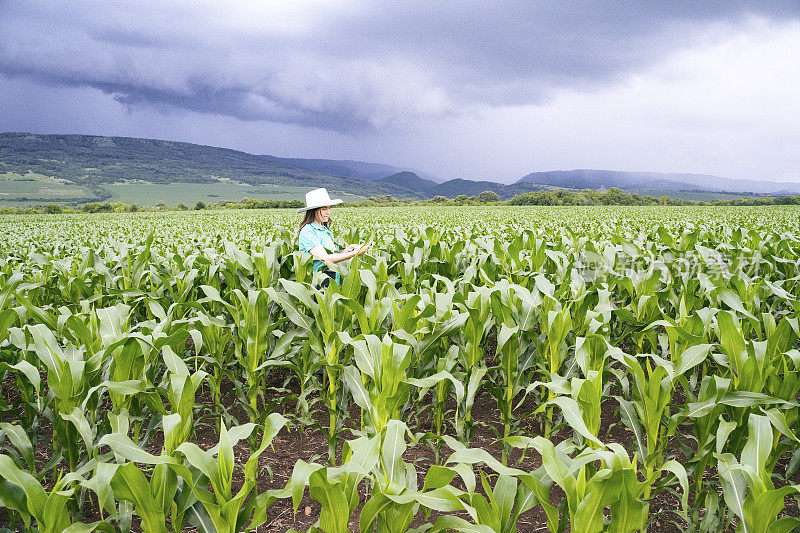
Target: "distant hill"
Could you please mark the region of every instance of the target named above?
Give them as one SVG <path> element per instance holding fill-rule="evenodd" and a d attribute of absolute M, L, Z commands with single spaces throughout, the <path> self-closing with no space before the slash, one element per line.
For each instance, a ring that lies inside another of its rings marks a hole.
<path fill-rule="evenodd" d="M 424 196 L 390 184 L 338 176 L 293 166 L 285 162 L 234 150 L 177 142 L 149 139 L 79 135 L 37 135 L 25 133 L 2 133 L 0 137 L 0 201 L 17 201 L 21 202 L 115 200 L 117 192 L 123 189 L 128 191 L 123 198 L 136 197 L 130 191 L 138 185 L 150 184 L 146 198 L 158 197 L 151 185 L 166 186 L 159 189 L 164 195 L 178 196 L 189 193 L 193 202 L 198 190 L 203 192 L 198 199 L 240 199 L 244 196 L 255 198 L 302 198 L 302 192 L 314 187 L 324 186 L 348 200 L 362 199 L 368 196 L 388 194 L 403 198 L 420 198 Z"/>
<path fill-rule="evenodd" d="M 440 184 L 434 191 L 434 196 L 439 195 L 453 198 L 461 194 L 472 196 L 477 195 L 484 191 L 492 191 L 497 193 L 503 200 L 509 199 L 518 194 L 553 188 L 544 185 L 531 183 L 519 183 L 506 185 L 488 181 L 475 181 L 460 179 L 454 179 Z"/>
<path fill-rule="evenodd" d="M 379 183 L 389 184 L 404 188 L 410 191 L 421 194 L 428 198 L 432 198 L 436 196 L 444 196 L 450 198 L 454 198 L 459 195 L 475 196 L 485 191 L 494 191 L 504 200 L 525 192 L 536 191 L 552 187 L 528 183 L 520 183 L 507 185 L 488 181 L 476 181 L 460 179 L 449 180 L 443 183 L 436 183 L 430 180 L 424 179 L 412 172 L 400 172 L 379 180 Z"/>
<path fill-rule="evenodd" d="M 616 171 L 584 169 L 580 170 L 535 172 L 525 176 L 516 183 L 535 183 L 575 189 L 589 188 L 594 189 L 615 187 L 625 190 L 670 192 L 668 191 L 713 191 L 733 193 L 772 194 L 800 194 L 800 183 L 787 183 L 753 180 L 730 179 L 711 175 Z"/>
<path fill-rule="evenodd" d="M 348 160 L 313 159 L 291 158 L 281 158 L 269 155 L 262 155 L 268 160 L 277 162 L 298 168 L 310 170 L 330 175 L 351 178 L 356 178 L 369 181 L 377 181 L 392 175 L 403 172 L 411 172 L 433 182 L 442 182 L 443 180 L 435 176 L 417 170 L 376 163 Z"/>
<path fill-rule="evenodd" d="M 275 162 L 268 162 L 257 156 L 234 150 L 177 142 L 150 139 L 80 135 L 37 135 L 21 133 L 0 133 L 0 169 L 8 172 L 23 170 L 64 178 L 77 183 L 109 183 L 121 180 L 142 180 L 155 183 L 163 183 L 179 181 L 204 183 L 222 178 L 254 183 L 280 178 L 290 178 L 303 181 L 318 178 L 322 175 Z"/>
<path fill-rule="evenodd" d="M 380 183 L 392 184 L 409 190 L 429 196 L 434 189 L 439 185 L 433 181 L 422 178 L 414 172 L 402 171 L 383 178 L 377 181 Z"/>

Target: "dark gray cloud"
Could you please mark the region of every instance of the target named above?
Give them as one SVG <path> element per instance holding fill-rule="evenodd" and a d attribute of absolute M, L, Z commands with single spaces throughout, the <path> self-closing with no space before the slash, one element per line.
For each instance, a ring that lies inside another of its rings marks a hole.
<path fill-rule="evenodd" d="M 542 103 L 555 90 L 563 88 L 592 91 L 668 56 L 676 50 L 721 38 L 757 17 L 778 20 L 800 17 L 799 2 L 743 1 L 677 2 L 606 1 L 432 2 L 328 2 L 318 0 L 292 3 L 146 2 L 0 2 L 0 74 L 30 79 L 44 84 L 99 88 L 127 106 L 165 106 L 252 121 L 269 121 L 346 132 L 366 132 L 422 118 L 465 113 L 474 106 L 498 106 Z"/>

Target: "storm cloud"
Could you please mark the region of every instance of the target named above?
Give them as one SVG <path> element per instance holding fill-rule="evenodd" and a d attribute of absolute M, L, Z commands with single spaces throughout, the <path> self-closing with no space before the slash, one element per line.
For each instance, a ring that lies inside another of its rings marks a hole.
<path fill-rule="evenodd" d="M 781 20 L 798 16 L 795 2 L 561 2 L 539 1 L 501 2 L 330 2 L 314 0 L 295 2 L 0 2 L 0 74 L 54 86 L 87 87 L 101 90 L 127 106 L 163 106 L 250 121 L 267 121 L 349 133 L 369 132 L 404 125 L 419 119 L 467 114 L 493 106 L 538 105 L 547 102 L 554 92 L 565 89 L 583 92 L 596 91 L 683 49 L 715 42 L 758 19 Z"/>
<path fill-rule="evenodd" d="M 175 140 L 281 156 L 363 160 L 416 168 L 447 178 L 489 179 L 508 182 L 534 171 L 583 168 L 711 174 L 729 177 L 800 181 L 800 68 L 800 2 L 752 1 L 655 2 L 631 1 L 401 2 L 305 0 L 289 2 L 114 2 L 0 1 L 0 131 L 113 135 Z"/>

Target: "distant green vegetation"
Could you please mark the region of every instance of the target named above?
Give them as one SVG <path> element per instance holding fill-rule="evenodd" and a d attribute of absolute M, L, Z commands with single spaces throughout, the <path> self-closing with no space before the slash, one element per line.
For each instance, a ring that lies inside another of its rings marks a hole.
<path fill-rule="evenodd" d="M 731 192 L 686 190 L 625 190 L 626 193 L 633 194 L 638 194 L 641 196 L 649 196 L 657 198 L 664 196 L 677 199 L 704 202 L 712 202 L 718 200 L 739 200 L 748 198 L 761 197 L 761 195 L 756 196 L 753 194 Z"/>
<path fill-rule="evenodd" d="M 566 189 L 544 190 L 519 194 L 506 201 L 499 201 L 499 196 L 491 191 L 486 191 L 474 196 L 461 194 L 452 199 L 444 196 L 438 196 L 431 199 L 419 201 L 408 201 L 389 196 L 374 196 L 352 205 L 364 207 L 371 206 L 420 205 L 438 205 L 443 206 L 466 205 L 503 205 L 580 206 L 627 205 L 631 206 L 666 205 L 793 205 L 800 204 L 800 196 L 756 197 L 755 198 L 732 194 L 726 199 L 716 199 L 709 201 L 684 200 L 663 195 L 657 198 L 652 196 L 641 196 L 637 193 L 629 194 L 617 188 L 611 188 L 602 192 L 589 189 L 575 191 Z"/>
<path fill-rule="evenodd" d="M 471 206 L 494 205 L 531 206 L 687 206 L 695 205 L 728 206 L 800 205 L 800 196 L 790 196 L 746 198 L 737 197 L 728 200 L 700 201 L 685 200 L 662 196 L 658 198 L 625 193 L 619 189 L 612 188 L 602 192 L 592 190 L 572 191 L 564 189 L 530 192 L 518 195 L 507 201 L 499 201 L 499 195 L 491 191 L 485 191 L 475 196 L 460 195 L 452 199 L 441 196 L 426 200 L 414 200 L 400 199 L 390 195 L 371 196 L 364 199 L 355 199 L 350 195 L 341 195 L 346 197 L 345 206 L 365 207 L 430 206 Z M 128 199 L 137 200 L 128 204 L 122 201 L 102 202 L 88 202 L 79 207 L 66 206 L 53 203 L 45 205 L 22 207 L 4 207 L 0 201 L 0 214 L 103 212 L 126 212 L 168 210 L 245 209 L 298 208 L 303 206 L 302 196 L 305 190 L 282 194 L 282 198 L 245 198 L 240 201 L 229 200 L 211 193 L 214 189 L 195 188 L 191 194 L 182 194 L 179 184 L 163 185 L 143 184 L 141 189 L 127 189 Z M 170 195 L 157 195 L 158 191 L 173 191 L 171 199 L 190 198 L 187 202 L 169 203 L 162 199 Z M 141 193 L 150 190 L 150 197 Z M 248 192 L 253 192 L 257 187 L 251 187 Z"/>
<path fill-rule="evenodd" d="M 80 203 L 99 198 L 88 187 L 80 186 L 63 179 L 31 172 L 23 174 L 12 172 L 2 172 L 0 176 L 0 205 L 19 205 L 25 203 L 46 201 Z"/>
<path fill-rule="evenodd" d="M 704 201 L 686 200 L 663 195 L 657 198 L 652 196 L 641 196 L 636 193 L 628 194 L 615 187 L 602 192 L 589 189 L 574 191 L 564 189 L 524 193 L 516 196 L 509 201 L 508 205 L 656 205 L 795 205 L 800 204 L 800 196 L 756 197 L 744 197 L 740 195 L 730 194 L 728 199 L 716 199 L 712 201 Z"/>
<path fill-rule="evenodd" d="M 13 173 L 0 174 L 0 208 L 5 207 L 25 208 L 44 203 L 76 207 L 86 203 L 99 202 L 134 204 L 141 206 L 155 206 L 160 202 L 174 206 L 182 202 L 192 205 L 198 201 L 202 201 L 208 204 L 216 204 L 220 202 L 238 202 L 245 198 L 268 201 L 273 200 L 291 200 L 303 197 L 310 187 L 288 186 L 267 184 L 254 186 L 235 182 L 193 183 L 180 182 L 164 184 L 136 182 L 115 183 L 104 185 L 101 194 L 88 187 L 75 185 L 56 178 L 30 173 L 24 175 Z M 359 202 L 366 197 L 340 192 L 332 193 L 348 202 Z"/>
<path fill-rule="evenodd" d="M 184 143 L 147 139 L 77 135 L 35 135 L 18 133 L 0 134 L 0 171 L 30 171 L 44 175 L 54 175 L 76 183 L 94 186 L 128 180 L 138 180 L 164 184 L 176 182 L 199 183 L 213 183 L 219 178 L 228 178 L 252 184 L 281 183 L 282 178 L 307 179 L 325 175 L 268 161 L 258 156 L 232 150 Z"/>
<path fill-rule="evenodd" d="M 224 201 L 237 202 L 244 198 L 250 198 L 258 200 L 291 200 L 303 198 L 309 187 L 293 187 L 273 185 L 264 185 L 254 186 L 238 183 L 200 183 L 196 184 L 180 183 L 163 184 L 135 183 L 116 183 L 107 186 L 107 190 L 111 193 L 110 201 L 126 203 L 136 203 L 147 206 L 155 206 L 160 200 L 170 205 L 176 205 L 181 202 L 188 204 L 193 204 L 198 201 L 203 201 L 207 203 L 216 203 Z M 347 201 L 359 201 L 365 198 L 346 193 L 338 193 L 337 195 Z"/>

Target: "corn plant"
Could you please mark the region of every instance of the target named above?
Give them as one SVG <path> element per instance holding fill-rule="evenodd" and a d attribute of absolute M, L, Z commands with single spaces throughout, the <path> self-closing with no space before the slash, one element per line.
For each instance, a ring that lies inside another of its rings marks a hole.
<path fill-rule="evenodd" d="M 680 355 L 674 355 L 672 361 L 667 361 L 655 356 L 643 357 L 644 365 L 640 364 L 638 359 L 614 351 L 613 356 L 626 365 L 633 375 L 633 403 L 618 397 L 623 416 L 623 420 L 634 433 L 638 449 L 637 453 L 645 466 L 645 479 L 656 481 L 659 471 L 665 463 L 665 454 L 668 438 L 676 433 L 679 418 L 670 414 L 669 407 L 676 385 L 685 373 L 701 363 L 708 356 L 712 345 L 706 344 L 689 347 Z M 647 484 L 644 490 L 644 499 L 650 499 L 651 485 Z"/>
<path fill-rule="evenodd" d="M 546 438 L 511 437 L 511 444 L 517 447 L 532 448 L 541 453 L 543 467 L 550 479 L 558 485 L 565 493 L 571 528 L 580 531 L 599 531 L 603 529 L 604 509 L 609 508 L 614 530 L 634 532 L 644 529 L 647 518 L 647 481 L 639 481 L 637 474 L 637 462 L 631 460 L 624 448 L 617 444 L 611 444 L 601 449 L 585 450 L 572 457 L 570 448 L 565 441 L 556 447 Z M 660 466 L 663 471 L 674 474 L 681 484 L 684 492 L 683 509 L 687 508 L 687 476 L 682 466 L 677 461 L 670 461 Z M 590 475 L 587 466 L 598 460 L 602 466 Z"/>
<path fill-rule="evenodd" d="M 563 362 L 566 358 L 567 352 L 566 340 L 571 331 L 572 323 L 569 306 L 563 307 L 560 302 L 551 297 L 553 287 L 546 282 L 536 282 L 545 296 L 542 302 L 542 308 L 540 312 L 540 330 L 544 339 L 539 341 L 537 348 L 541 355 L 540 362 L 542 369 L 542 382 L 550 382 L 559 373 Z M 553 414 L 552 407 L 548 407 L 544 434 L 549 438 L 553 427 Z M 549 390 L 547 401 L 550 402 L 554 397 L 554 393 Z"/>
<path fill-rule="evenodd" d="M 433 404 L 431 408 L 433 412 L 433 435 L 434 439 L 425 441 L 433 444 L 436 465 L 440 463 L 440 452 L 443 441 L 445 416 L 445 402 L 452 393 L 455 400 L 456 408 L 453 418 L 458 421 L 460 417 L 459 408 L 464 403 L 465 389 L 463 383 L 453 375 L 457 357 L 458 347 L 453 345 L 446 355 L 438 359 L 436 373 L 423 378 L 407 378 L 406 383 L 419 388 L 417 403 L 422 403 L 429 390 L 433 388 Z"/>
<path fill-rule="evenodd" d="M 466 297 L 460 297 L 459 302 L 468 314 L 461 333 L 459 345 L 459 360 L 463 373 L 463 379 L 466 383 L 462 416 L 456 422 L 456 429 L 460 437 L 467 442 L 471 439 L 473 422 L 471 413 L 476 395 L 487 370 L 483 352 L 484 348 L 485 336 L 494 323 L 491 314 L 491 291 L 481 290 L 468 293 Z"/>
<path fill-rule="evenodd" d="M 346 331 L 353 318 L 350 309 L 344 304 L 345 298 L 334 283 L 323 292 L 299 283 L 281 279 L 280 285 L 284 290 L 267 289 L 268 295 L 279 304 L 289 319 L 297 326 L 305 331 L 310 349 L 320 356 L 327 379 L 327 387 L 319 389 L 329 413 L 328 439 L 330 464 L 334 465 L 336 461 L 336 446 L 342 423 L 344 398 L 340 398 L 344 390 L 340 386 L 340 377 L 343 367 L 341 356 L 342 348 L 352 339 Z M 342 291 L 356 292 L 358 271 L 354 266 L 343 282 Z"/>
<path fill-rule="evenodd" d="M 189 332 L 199 332 L 199 336 L 193 335 L 195 350 L 200 356 L 211 368 L 212 375 L 208 381 L 210 385 L 215 413 L 220 413 L 222 409 L 221 401 L 222 395 L 222 380 L 226 375 L 230 375 L 229 367 L 232 359 L 231 355 L 227 349 L 227 345 L 231 337 L 227 322 L 223 318 L 207 314 L 200 311 L 192 322 L 193 329 Z"/>
<path fill-rule="evenodd" d="M 248 290 L 247 294 L 238 289 L 232 290 L 233 304 L 223 300 L 216 289 L 207 285 L 201 287 L 209 300 L 223 305 L 233 317 L 233 326 L 236 358 L 244 372 L 247 384 L 245 395 L 248 401 L 250 419 L 254 422 L 260 418 L 258 400 L 259 391 L 263 385 L 264 376 L 273 361 L 277 360 L 279 365 L 284 352 L 288 347 L 289 337 L 283 338 L 283 333 L 279 328 L 285 320 L 277 318 L 267 290 Z"/>
<path fill-rule="evenodd" d="M 497 400 L 502 417 L 503 427 L 503 438 L 509 437 L 518 425 L 514 418 L 514 403 L 520 393 L 527 392 L 525 380 L 526 373 L 535 366 L 536 346 L 534 329 L 537 317 L 535 300 L 528 290 L 518 286 L 511 286 L 507 292 L 498 291 L 492 294 L 492 303 L 495 320 L 498 324 L 497 343 L 498 364 L 496 370 L 500 377 L 501 382 L 489 388 Z M 508 448 L 504 441 L 502 460 L 503 464 L 507 464 Z"/>
<path fill-rule="evenodd" d="M 294 503 L 302 496 L 304 484 L 308 485 L 311 497 L 322 505 L 319 522 L 308 531 L 344 533 L 349 531 L 348 523 L 359 503 L 358 485 L 366 481 L 370 488 L 370 497 L 361 509 L 359 517 L 359 530 L 363 532 L 384 531 L 388 533 L 405 533 L 419 510 L 446 512 L 466 509 L 449 483 L 455 475 L 445 468 L 434 469 L 427 474 L 422 489 L 418 487 L 416 471 L 413 465 L 404 462 L 402 456 L 407 448 L 408 426 L 397 420 L 390 420 L 380 433 L 370 437 L 364 436 L 346 442 L 342 466 L 325 468 L 318 465 L 298 464 L 287 487 L 275 495 L 285 497 L 291 493 Z"/>
<path fill-rule="evenodd" d="M 444 439 L 453 452 L 445 462 L 445 466 L 436 471 L 437 477 L 443 477 L 449 481 L 457 474 L 465 487 L 464 491 L 451 489 L 458 497 L 464 509 L 469 515 L 472 522 L 456 516 L 443 516 L 438 519 L 432 529 L 436 531 L 452 529 L 458 531 L 494 531 L 499 532 L 516 531 L 518 516 L 537 505 L 542 505 L 547 517 L 547 527 L 554 531 L 558 524 L 558 510 L 550 504 L 549 488 L 551 483 L 542 467 L 532 472 L 528 472 L 504 465 L 485 450 L 470 448 L 448 435 Z M 477 481 L 474 469 L 477 465 L 482 465 L 491 470 L 497 475 L 496 485 L 492 488 L 483 470 L 478 471 L 484 495 L 477 492 Z"/>
<path fill-rule="evenodd" d="M 790 531 L 800 525 L 800 520 L 792 517 L 777 518 L 784 505 L 784 497 L 800 492 L 800 486 L 790 485 L 775 489 L 771 479 L 771 471 L 768 465 L 773 443 L 775 439 L 772 424 L 767 416 L 751 414 L 748 421 L 749 436 L 739 460 L 729 453 L 723 453 L 724 442 L 718 442 L 716 454 L 724 498 L 729 510 L 740 519 L 736 530 L 749 533 L 772 531 Z M 724 424 L 725 431 L 731 431 L 730 424 Z"/>
<path fill-rule="evenodd" d="M 53 441 L 63 448 L 70 472 L 77 469 L 81 454 L 78 438 L 81 422 L 74 417 L 80 413 L 79 407 L 93 381 L 99 379 L 100 359 L 96 357 L 88 360 L 84 360 L 84 354 L 70 345 L 64 350 L 48 327 L 41 323 L 26 327 L 26 332 L 32 339 L 27 349 L 34 351 L 37 357 L 47 369 L 47 384 L 54 393 L 52 415 Z"/>
<path fill-rule="evenodd" d="M 270 504 L 274 499 L 257 497 L 255 477 L 258 469 L 258 459 L 288 420 L 273 412 L 263 426 L 260 446 L 251 453 L 242 470 L 245 482 L 235 494 L 232 489 L 235 470 L 233 446 L 241 440 L 249 436 L 260 427 L 250 423 L 227 430 L 223 422 L 218 444 L 206 452 L 193 443 L 185 442 L 176 448 L 172 455 L 164 454 L 157 457 L 144 451 L 122 434 L 112 433 L 103 438 L 100 444 L 107 444 L 120 458 L 132 461 L 115 467 L 110 483 L 115 498 L 133 503 L 135 511 L 147 525 L 147 531 L 166 531 L 165 520 L 169 516 L 180 525 L 184 519 L 202 531 L 242 531 L 247 527 L 258 527 L 266 517 L 264 510 L 256 507 Z M 149 482 L 135 463 L 154 464 L 155 468 Z M 176 439 L 167 432 L 174 431 L 173 427 L 165 429 L 167 441 Z M 182 480 L 182 489 L 178 490 L 178 480 Z"/>
<path fill-rule="evenodd" d="M 114 528 L 106 521 L 98 521 L 91 524 L 82 524 L 78 522 L 74 525 L 67 508 L 68 502 L 77 488 L 68 477 L 59 477 L 48 492 L 33 475 L 17 467 L 8 456 L 0 455 L 0 474 L 2 478 L 0 485 L 0 502 L 5 507 L 18 513 L 22 521 L 20 530 L 45 532 L 80 531 L 100 531 L 113 532 Z M 35 523 L 36 529 L 32 529 Z"/>
<path fill-rule="evenodd" d="M 224 531 L 233 532 L 243 531 L 245 527 L 257 527 L 259 523 L 253 521 L 254 515 L 263 515 L 254 508 L 259 501 L 255 494 L 256 488 L 255 478 L 258 468 L 258 459 L 279 431 L 288 421 L 280 415 L 274 413 L 268 417 L 264 426 L 260 446 L 251 453 L 243 469 L 244 485 L 234 494 L 232 490 L 232 480 L 234 472 L 233 441 L 223 423 L 221 428 L 219 444 L 208 451 L 204 451 L 192 443 L 184 443 L 175 450 L 182 454 L 189 466 L 169 464 L 171 468 L 187 483 L 198 501 L 188 513 L 187 519 L 200 530 L 220 532 Z M 246 437 L 256 427 L 245 427 L 236 433 L 238 438 Z M 210 482 L 212 489 L 211 493 L 206 488 Z M 206 518 L 210 519 L 213 529 L 207 522 Z"/>
<path fill-rule="evenodd" d="M 383 430 L 391 419 L 402 419 L 401 410 L 409 398 L 410 386 L 406 381 L 406 370 L 411 362 L 411 350 L 409 346 L 394 342 L 387 334 L 382 339 L 374 335 L 358 336 L 350 342 L 354 350 L 354 359 L 357 368 L 351 366 L 345 367 L 344 378 L 355 401 L 366 415 L 366 424 L 362 424 L 369 434 L 378 434 Z"/>

